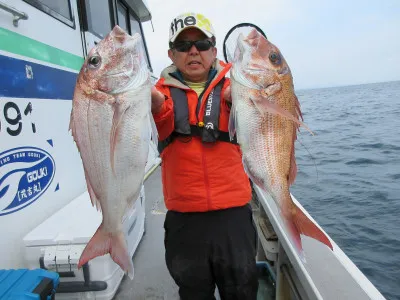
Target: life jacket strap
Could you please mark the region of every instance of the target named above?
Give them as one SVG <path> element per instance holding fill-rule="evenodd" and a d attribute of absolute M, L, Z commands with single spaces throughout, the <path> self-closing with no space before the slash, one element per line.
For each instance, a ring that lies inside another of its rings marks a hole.
<path fill-rule="evenodd" d="M 169 144 L 170 144 L 176 139 L 177 139 L 182 142 L 185 143 L 189 142 L 193 136 L 203 137 L 202 131 L 205 130 L 204 127 L 200 127 L 192 125 L 190 125 L 191 134 L 185 134 L 179 133 L 175 131 L 168 137 L 164 140 L 163 141 L 159 141 L 158 146 L 158 150 L 160 154 Z M 209 145 L 213 145 L 214 143 L 218 141 L 227 142 L 237 145 L 237 140 L 235 135 L 233 139 L 234 140 L 230 140 L 229 132 L 219 131 L 218 132 L 218 136 L 216 140 L 216 141 L 211 142 L 207 142 L 203 141 L 203 144 Z"/>

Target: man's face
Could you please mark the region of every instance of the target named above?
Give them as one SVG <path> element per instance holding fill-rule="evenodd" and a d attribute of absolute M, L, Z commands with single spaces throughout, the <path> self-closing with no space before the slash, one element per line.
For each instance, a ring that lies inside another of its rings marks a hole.
<path fill-rule="evenodd" d="M 169 58 L 173 61 L 174 65 L 178 68 L 183 75 L 184 79 L 191 82 L 205 82 L 208 77 L 208 73 L 215 59 L 217 54 L 217 50 L 215 47 L 211 47 L 209 50 L 203 51 L 198 51 L 194 45 L 186 52 L 178 52 L 177 50 L 173 49 L 168 50 L 168 54 Z M 207 37 L 199 30 L 195 28 L 190 28 L 183 31 L 177 38 L 174 42 L 183 41 L 195 41 L 207 39 Z"/>

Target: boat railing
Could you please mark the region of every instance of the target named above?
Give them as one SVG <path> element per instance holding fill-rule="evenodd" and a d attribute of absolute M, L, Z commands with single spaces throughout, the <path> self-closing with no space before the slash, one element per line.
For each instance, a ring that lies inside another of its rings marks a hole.
<path fill-rule="evenodd" d="M 333 299 L 385 299 L 383 296 L 331 238 L 330 239 L 333 246 L 333 251 L 325 245 L 311 238 L 301 235 L 304 258 L 300 257 L 286 233 L 286 229 L 277 207 L 271 196 L 256 186 L 254 186 L 254 195 L 252 203 L 253 214 L 259 237 L 259 246 L 258 260 L 265 260 L 271 267 L 271 271 L 276 279 L 276 299 L 282 300 L 291 299 L 322 299 L 326 300 Z M 293 200 L 310 218 L 315 224 L 323 230 L 318 224 L 292 195 Z"/>

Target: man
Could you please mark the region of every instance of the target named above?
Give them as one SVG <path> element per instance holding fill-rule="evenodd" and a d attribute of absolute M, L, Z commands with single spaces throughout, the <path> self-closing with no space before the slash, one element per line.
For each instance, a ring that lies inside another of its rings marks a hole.
<path fill-rule="evenodd" d="M 240 148 L 235 141 L 230 141 L 228 130 L 230 107 L 230 96 L 229 79 L 225 77 L 230 67 L 216 58 L 215 35 L 211 22 L 201 14 L 187 13 L 174 18 L 170 27 L 168 56 L 174 63 L 162 71 L 160 78 L 152 92 L 152 110 L 159 134 L 159 143 L 162 160 L 162 178 L 165 203 L 168 210 L 164 224 L 165 232 L 166 264 L 171 275 L 179 287 L 180 299 L 213 299 L 216 284 L 222 299 L 256 299 L 258 283 L 255 258 L 256 254 L 256 232 L 252 220 L 252 212 L 248 203 L 251 198 L 251 190 L 248 178 L 243 168 Z"/>

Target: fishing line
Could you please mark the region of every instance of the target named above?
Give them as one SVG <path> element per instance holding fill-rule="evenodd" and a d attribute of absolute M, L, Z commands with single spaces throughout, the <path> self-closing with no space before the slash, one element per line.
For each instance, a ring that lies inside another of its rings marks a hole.
<path fill-rule="evenodd" d="M 317 186 L 319 177 L 318 174 L 318 169 L 316 164 L 315 159 L 309 150 L 300 140 L 301 139 L 297 139 L 297 140 L 302 147 L 306 150 L 310 157 L 313 162 L 316 172 L 317 177 L 316 179 L 316 183 L 315 183 Z M 299 134 L 300 136 L 300 131 Z"/>

